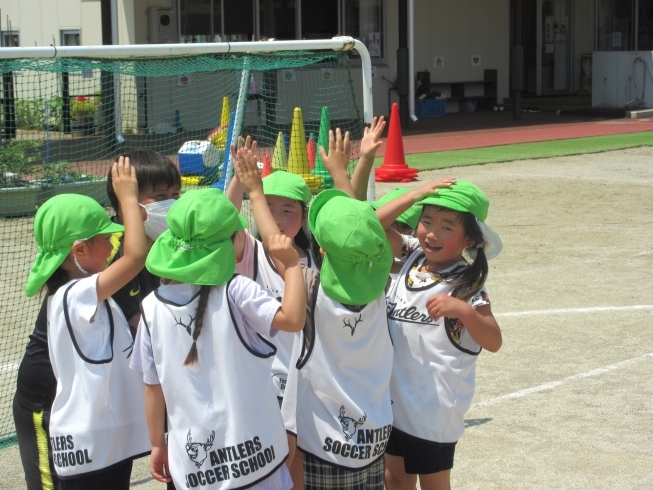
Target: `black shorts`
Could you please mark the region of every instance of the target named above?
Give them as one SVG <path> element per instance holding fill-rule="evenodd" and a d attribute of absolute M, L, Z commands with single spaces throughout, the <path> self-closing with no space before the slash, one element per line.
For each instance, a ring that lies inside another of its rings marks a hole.
<path fill-rule="evenodd" d="M 386 448 L 386 454 L 403 458 L 405 470 L 407 474 L 429 474 L 449 470 L 453 467 L 455 449 L 456 443 L 441 443 L 430 441 L 413 436 L 399 430 L 393 427 Z"/>

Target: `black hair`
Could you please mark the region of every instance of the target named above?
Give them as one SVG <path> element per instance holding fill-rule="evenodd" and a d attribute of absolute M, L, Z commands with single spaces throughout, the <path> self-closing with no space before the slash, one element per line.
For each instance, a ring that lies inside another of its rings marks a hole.
<path fill-rule="evenodd" d="M 294 242 L 297 246 L 306 251 L 310 250 L 311 246 L 311 242 L 309 238 L 306 234 L 303 228 L 302 227 L 294 238 Z M 307 213 L 308 209 L 306 205 L 303 201 L 297 201 L 301 206 L 302 210 L 302 214 Z"/>
<path fill-rule="evenodd" d="M 153 150 L 147 149 L 136 149 L 120 155 L 130 159 L 130 164 L 135 168 L 139 191 L 147 188 L 152 189 L 159 185 L 163 185 L 169 188 L 174 187 L 181 188 L 181 175 L 177 167 L 169 158 L 162 154 Z M 118 199 L 113 188 L 111 170 L 109 170 L 107 180 L 106 190 L 112 207 L 117 214 L 118 209 Z"/>
<path fill-rule="evenodd" d="M 466 301 L 473 297 L 483 286 L 488 276 L 488 262 L 483 248 L 484 238 L 475 216 L 471 213 L 467 212 L 460 212 L 444 207 L 432 205 L 426 205 L 422 208 L 433 207 L 437 211 L 444 211 L 456 213 L 459 221 L 463 226 L 466 237 L 474 241 L 472 246 L 476 251 L 476 256 L 472 263 L 459 274 L 449 280 L 453 285 L 452 296 L 462 300 Z"/>
<path fill-rule="evenodd" d="M 55 271 L 47 280 L 44 286 L 46 290 L 46 295 L 49 296 L 54 295 L 58 289 L 67 283 L 71 280 L 70 274 L 61 266 L 55 270 Z"/>
<path fill-rule="evenodd" d="M 321 270 L 323 259 L 322 255 L 320 252 L 320 246 L 314 236 L 311 233 L 310 244 L 310 249 L 312 253 L 315 265 L 318 271 Z"/>
<path fill-rule="evenodd" d="M 184 366 L 195 364 L 198 360 L 198 355 L 196 343 L 203 327 L 203 322 L 208 301 L 212 286 L 202 285 L 200 289 L 198 305 L 196 311 L 194 326 L 192 336 L 193 344 L 184 362 Z"/>

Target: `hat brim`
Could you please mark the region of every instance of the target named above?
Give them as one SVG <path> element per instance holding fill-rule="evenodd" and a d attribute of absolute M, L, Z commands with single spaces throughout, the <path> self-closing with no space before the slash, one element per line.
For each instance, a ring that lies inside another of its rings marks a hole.
<path fill-rule="evenodd" d="M 477 223 L 479 226 L 482 232 L 484 240 L 484 252 L 488 260 L 492 259 L 496 257 L 501 253 L 503 246 L 502 242 L 498 234 L 491 228 L 488 225 L 477 219 Z"/>
<path fill-rule="evenodd" d="M 326 254 L 320 271 L 320 281 L 325 294 L 330 298 L 346 305 L 359 306 L 365 305 L 376 300 L 383 295 L 389 276 L 393 261 L 391 250 L 387 247 L 383 254 L 371 268 L 368 262 L 355 264 L 332 257 Z"/>
<path fill-rule="evenodd" d="M 224 284 L 230 280 L 235 271 L 236 262 L 235 249 L 230 239 L 214 245 L 209 248 L 183 249 L 174 243 L 172 233 L 168 229 L 156 240 L 149 252 L 146 261 L 146 268 L 154 275 L 167 279 L 189 284 L 215 286 Z"/>
<path fill-rule="evenodd" d="M 38 255 L 30 271 L 25 290 L 26 297 L 32 297 L 45 285 L 47 281 L 63 263 L 70 253 L 73 245 L 76 240 L 73 240 L 70 244 L 62 247 L 54 251 L 44 252 Z M 124 232 L 124 226 L 110 221 L 108 225 L 99 230 L 94 236 L 105 234 L 121 233 Z M 85 237 L 86 240 L 93 237 Z M 77 240 L 84 239 L 79 237 Z"/>
<path fill-rule="evenodd" d="M 319 212 L 325 204 L 335 197 L 344 197 L 352 199 L 347 193 L 338 189 L 330 189 L 321 192 L 316 196 L 311 204 L 309 211 L 308 219 L 311 230 L 316 230 L 316 222 Z"/>

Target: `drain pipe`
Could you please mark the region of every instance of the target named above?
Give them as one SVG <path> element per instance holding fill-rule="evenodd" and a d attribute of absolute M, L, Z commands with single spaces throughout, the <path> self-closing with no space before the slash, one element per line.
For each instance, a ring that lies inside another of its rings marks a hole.
<path fill-rule="evenodd" d="M 120 76 L 117 72 L 113 74 L 114 86 L 114 123 L 116 140 L 120 144 L 125 144 L 125 139 L 122 133 L 121 103 L 120 94 Z M 113 45 L 119 45 L 118 13 L 118 0 L 111 0 L 111 36 Z"/>
<path fill-rule="evenodd" d="M 409 67 L 408 65 L 409 75 L 408 79 L 409 83 L 409 98 L 408 102 L 409 108 L 409 117 L 415 123 L 418 119 L 415 114 L 415 88 L 414 49 L 414 0 L 408 0 L 408 35 Z"/>

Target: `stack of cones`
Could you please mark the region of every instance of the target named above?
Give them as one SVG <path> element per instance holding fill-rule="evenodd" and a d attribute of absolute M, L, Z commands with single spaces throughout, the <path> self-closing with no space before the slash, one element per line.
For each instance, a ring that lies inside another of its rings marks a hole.
<path fill-rule="evenodd" d="M 329 145 L 329 131 L 331 130 L 328 106 L 322 108 L 318 138 L 317 148 L 321 147 L 328 151 Z M 316 157 L 313 171 L 314 175 L 322 178 L 324 182 L 321 188 L 331 188 L 334 184 L 331 176 L 324 166 L 320 153 L 317 150 Z"/>
<path fill-rule="evenodd" d="M 226 144 L 227 135 L 230 119 L 230 110 L 229 99 L 225 96 L 223 99 L 220 126 L 212 131 L 207 135 L 207 139 L 217 147 L 220 148 L 224 148 Z"/>
<path fill-rule="evenodd" d="M 298 107 L 294 109 L 290 141 L 290 150 L 288 160 L 288 171 L 292 172 L 301 176 L 306 182 L 312 192 L 317 192 L 324 181 L 322 177 L 315 175 L 310 172 L 309 160 L 306 143 L 305 131 L 302 112 L 301 108 Z"/>
<path fill-rule="evenodd" d="M 410 168 L 406 165 L 399 116 L 399 111 L 398 104 L 394 103 L 392 106 L 385 156 L 383 164 L 375 172 L 375 180 L 378 182 L 409 182 L 414 181 L 418 173 L 418 169 Z"/>
<path fill-rule="evenodd" d="M 272 166 L 274 170 L 287 170 L 288 166 L 288 158 L 285 145 L 284 140 L 283 134 L 279 131 L 272 159 Z"/>

